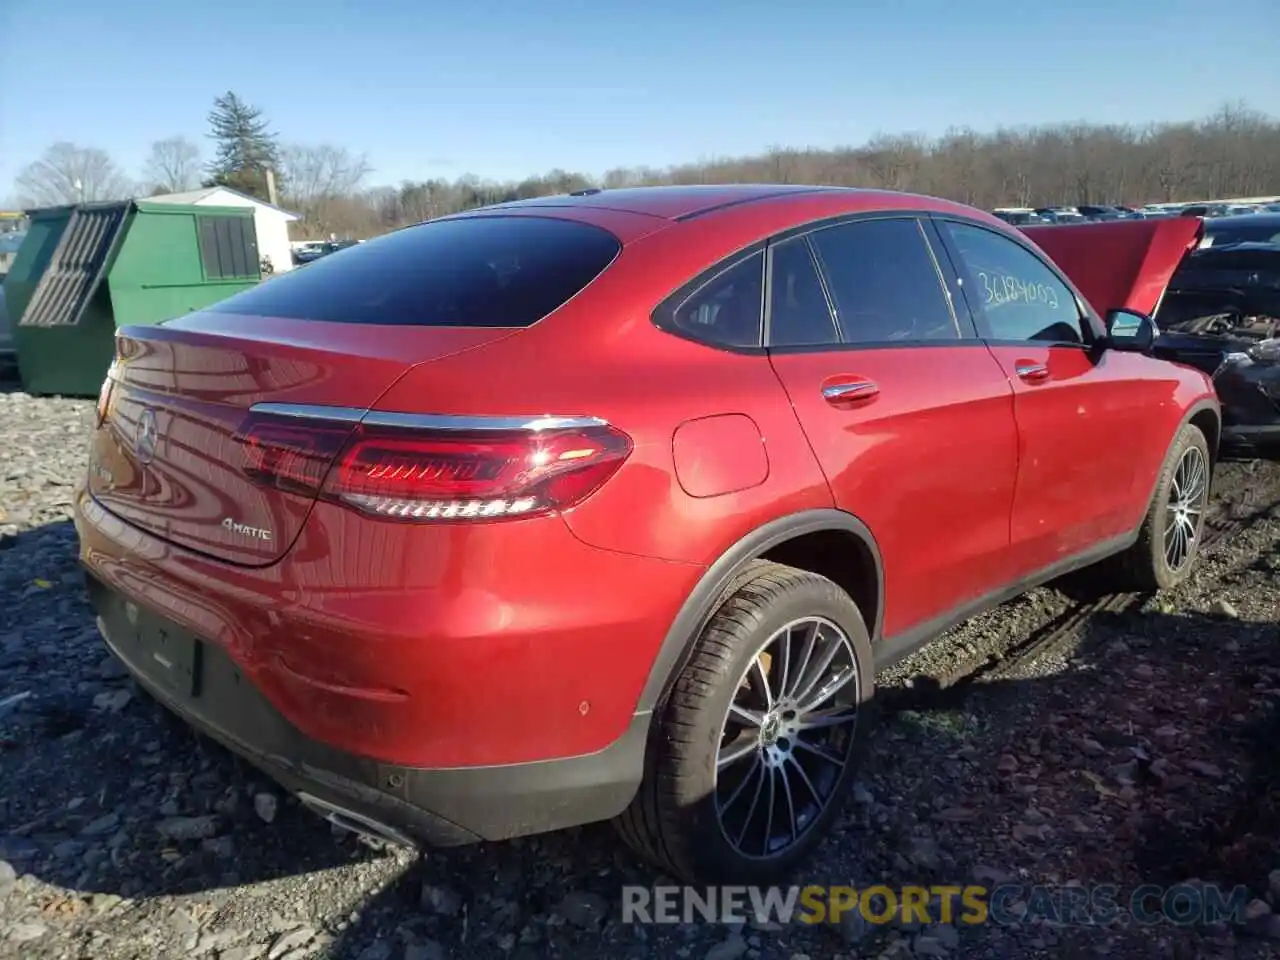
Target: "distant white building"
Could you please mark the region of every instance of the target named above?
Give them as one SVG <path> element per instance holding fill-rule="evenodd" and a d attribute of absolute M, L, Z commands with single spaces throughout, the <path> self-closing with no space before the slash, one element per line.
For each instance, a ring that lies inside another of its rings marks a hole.
<path fill-rule="evenodd" d="M 152 202 L 205 206 L 250 207 L 254 208 L 254 219 L 259 255 L 269 257 L 275 272 L 280 273 L 293 268 L 292 248 L 288 231 L 288 223 L 302 219 L 299 215 L 230 188 L 218 186 L 202 189 L 142 198 Z"/>

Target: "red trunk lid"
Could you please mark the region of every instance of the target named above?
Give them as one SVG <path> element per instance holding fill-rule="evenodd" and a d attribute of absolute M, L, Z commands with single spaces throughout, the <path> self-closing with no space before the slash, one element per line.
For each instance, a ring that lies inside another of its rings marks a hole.
<path fill-rule="evenodd" d="M 364 412 L 414 364 L 454 354 L 513 334 L 510 328 L 399 326 L 390 327 L 257 317 L 211 312 L 193 314 L 160 327 L 123 327 L 118 334 L 114 383 L 104 419 L 93 440 L 88 489 L 103 506 L 127 522 L 171 542 L 239 565 L 266 565 L 279 559 L 291 547 L 315 498 L 258 484 L 245 474 L 246 459 L 236 436 L 252 405 L 261 402 L 331 405 Z"/>
<path fill-rule="evenodd" d="M 1030 226 L 1019 228 L 1067 274 L 1101 317 L 1112 309 L 1123 308 L 1153 315 L 1174 273 L 1188 252 L 1197 246 L 1203 233 L 1203 221 L 1198 218 L 1180 217 L 1163 219 L 1111 221 L 1085 224 Z"/>

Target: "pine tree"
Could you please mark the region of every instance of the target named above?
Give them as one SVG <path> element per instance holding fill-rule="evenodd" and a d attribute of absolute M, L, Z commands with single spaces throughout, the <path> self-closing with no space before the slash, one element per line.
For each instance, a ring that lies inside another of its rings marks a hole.
<path fill-rule="evenodd" d="M 208 118 L 212 131 L 209 136 L 217 143 L 215 156 L 209 167 L 211 178 L 206 185 L 221 185 L 269 201 L 265 170 L 279 168 L 279 151 L 276 139 L 260 110 L 246 103 L 231 90 L 216 99 Z M 277 173 L 277 191 L 281 188 Z"/>

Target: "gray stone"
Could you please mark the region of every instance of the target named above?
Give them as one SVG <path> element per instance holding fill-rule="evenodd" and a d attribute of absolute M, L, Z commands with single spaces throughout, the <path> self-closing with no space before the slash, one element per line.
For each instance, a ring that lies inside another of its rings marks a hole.
<path fill-rule="evenodd" d="M 598 930 L 607 916 L 608 904 L 602 897 L 594 893 L 574 891 L 567 895 L 559 904 L 558 911 L 569 924 L 585 930 Z"/>
<path fill-rule="evenodd" d="M 10 863 L 4 860 L 0 860 L 0 896 L 7 892 L 15 886 L 17 877 L 17 871 Z"/>
<path fill-rule="evenodd" d="M 120 816 L 115 813 L 108 813 L 93 820 L 80 831 L 81 835 L 92 837 L 99 836 L 114 832 L 120 823 Z"/>
<path fill-rule="evenodd" d="M 433 940 L 427 940 L 408 944 L 405 949 L 403 960 L 445 960 L 445 952 L 441 944 Z"/>
<path fill-rule="evenodd" d="M 7 936 L 16 943 L 27 943 L 42 938 L 48 932 L 48 928 L 42 923 L 36 922 L 19 922 L 11 927 Z"/>
<path fill-rule="evenodd" d="M 713 946 L 705 955 L 705 960 L 737 960 L 745 955 L 750 947 L 740 933 L 735 932 L 731 934 L 723 941 Z"/>
<path fill-rule="evenodd" d="M 450 888 L 428 884 L 424 884 L 421 892 L 420 903 L 423 908 L 440 916 L 454 916 L 462 909 L 462 897 Z"/>
<path fill-rule="evenodd" d="M 277 816 L 279 801 L 274 794 L 266 792 L 256 793 L 253 799 L 253 804 L 255 812 L 260 819 L 267 823 L 272 823 Z"/>
<path fill-rule="evenodd" d="M 309 944 L 316 936 L 316 931 L 306 925 L 281 935 L 271 946 L 267 954 L 268 960 L 279 960 L 297 949 Z"/>
<path fill-rule="evenodd" d="M 196 817 L 168 817 L 157 824 L 157 830 L 164 836 L 172 840 L 179 841 L 201 840 L 215 837 L 218 831 L 218 822 L 216 817 L 211 815 L 205 815 Z"/>
<path fill-rule="evenodd" d="M 393 950 L 392 945 L 388 941 L 379 939 L 362 950 L 357 956 L 357 960 L 389 960 L 392 956 Z"/>

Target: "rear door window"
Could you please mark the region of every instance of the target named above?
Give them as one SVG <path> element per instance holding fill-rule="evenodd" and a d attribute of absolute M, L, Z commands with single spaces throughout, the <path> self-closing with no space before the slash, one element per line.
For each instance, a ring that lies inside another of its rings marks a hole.
<path fill-rule="evenodd" d="M 775 347 L 823 346 L 840 342 L 833 316 L 807 238 L 794 236 L 773 246 L 768 335 L 768 346 Z"/>
<path fill-rule="evenodd" d="M 426 326 L 527 327 L 562 306 L 608 267 L 622 248 L 619 240 L 606 230 L 586 223 L 541 217 L 480 217 L 429 222 L 400 230 L 333 253 L 272 278 L 208 308 L 217 312 L 347 323 Z"/>
<path fill-rule="evenodd" d="M 838 324 L 844 343 L 903 343 L 959 340 L 962 336 L 943 284 L 942 274 L 918 221 L 912 218 L 855 221 L 821 229 L 810 235 L 834 303 Z"/>

